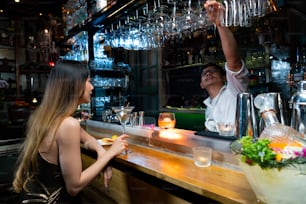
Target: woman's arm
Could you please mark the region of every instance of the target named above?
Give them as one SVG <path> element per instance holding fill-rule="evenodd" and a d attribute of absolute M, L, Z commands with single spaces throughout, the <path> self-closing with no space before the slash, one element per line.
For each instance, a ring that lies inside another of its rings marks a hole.
<path fill-rule="evenodd" d="M 106 151 L 105 150 L 97 141 L 96 138 L 95 138 L 92 136 L 81 127 L 81 142 L 84 146 L 86 149 L 91 150 L 97 152 L 98 156 L 101 154 L 102 154 Z"/>
<path fill-rule="evenodd" d="M 59 154 L 59 160 L 67 191 L 71 195 L 75 195 L 78 193 L 94 179 L 107 165 L 110 160 L 114 157 L 118 155 L 127 149 L 126 135 L 118 137 L 118 138 L 110 148 L 108 151 L 103 150 L 103 148 L 94 143 L 97 143 L 95 139 L 90 139 L 91 136 L 85 134 L 86 136 L 82 135 L 82 130 L 79 123 L 75 118 L 69 117 L 64 120 L 60 126 L 57 131 L 57 142 Z M 83 170 L 82 167 L 80 143 L 82 137 L 85 137 L 83 142 L 88 142 L 88 147 L 95 149 L 99 152 L 106 151 L 102 154 L 99 154 L 97 160 L 91 165 L 87 168 Z"/>
<path fill-rule="evenodd" d="M 97 158 L 101 158 L 106 151 L 105 150 L 97 141 L 97 140 L 82 128 L 81 129 L 81 141 L 86 149 L 94 151 L 97 153 Z M 111 180 L 112 174 L 112 167 L 108 165 L 101 171 L 103 171 L 104 181 L 104 186 L 107 188 Z"/>

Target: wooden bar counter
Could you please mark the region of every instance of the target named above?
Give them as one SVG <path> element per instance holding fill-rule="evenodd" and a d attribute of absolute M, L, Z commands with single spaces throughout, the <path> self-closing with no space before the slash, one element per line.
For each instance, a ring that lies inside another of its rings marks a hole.
<path fill-rule="evenodd" d="M 179 137 L 176 139 L 162 139 L 154 141 L 154 137 L 161 137 L 161 131 L 157 128 L 126 127 L 126 131 L 129 136 L 129 153 L 125 155 L 121 155 L 111 161 L 113 168 L 113 175 L 111 183 L 109 187 L 105 188 L 103 182 L 103 175 L 99 176 L 86 190 L 88 199 L 97 202 L 97 198 L 104 201 L 100 203 L 130 203 L 135 204 L 142 203 L 171 203 L 175 204 L 186 203 L 223 203 L 227 204 L 234 203 L 257 203 L 257 200 L 243 173 L 237 165 L 237 162 L 229 149 L 230 141 L 226 141 L 194 135 L 193 131 L 175 129 L 169 130 L 174 135 Z M 87 131 L 91 134 L 98 138 L 107 137 L 114 135 L 119 135 L 122 129 L 120 125 L 89 120 L 87 123 Z M 194 165 L 192 158 L 191 146 L 205 145 L 213 147 L 214 150 L 212 166 L 205 168 L 201 168 Z M 95 161 L 95 155 L 88 150 L 82 149 L 82 158 L 85 167 Z"/>

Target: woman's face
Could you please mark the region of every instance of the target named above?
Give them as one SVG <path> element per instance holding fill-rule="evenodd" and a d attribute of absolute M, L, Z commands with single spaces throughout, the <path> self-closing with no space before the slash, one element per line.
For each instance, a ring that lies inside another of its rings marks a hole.
<path fill-rule="evenodd" d="M 88 77 L 85 84 L 85 89 L 83 94 L 80 100 L 80 104 L 83 103 L 89 103 L 90 101 L 91 96 L 92 92 L 92 91 L 94 88 L 90 81 L 90 77 Z"/>

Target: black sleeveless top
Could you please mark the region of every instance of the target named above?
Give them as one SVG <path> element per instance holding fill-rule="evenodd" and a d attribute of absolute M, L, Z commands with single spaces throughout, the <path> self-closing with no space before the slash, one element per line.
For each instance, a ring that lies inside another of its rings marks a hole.
<path fill-rule="evenodd" d="M 24 189 L 21 193 L 21 203 L 44 203 L 53 204 L 57 203 L 66 204 L 72 203 L 74 204 L 81 203 L 81 199 L 77 196 L 73 197 L 68 194 L 66 190 L 64 181 L 61 170 L 59 165 L 52 164 L 43 159 L 39 153 L 38 155 L 38 172 L 33 172 L 33 176 L 31 179 L 27 180 L 25 184 Z"/>

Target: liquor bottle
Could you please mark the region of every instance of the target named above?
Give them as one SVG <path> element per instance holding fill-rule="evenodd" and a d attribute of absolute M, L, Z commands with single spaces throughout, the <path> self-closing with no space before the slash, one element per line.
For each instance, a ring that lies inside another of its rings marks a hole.
<path fill-rule="evenodd" d="M 299 81 L 303 80 L 304 75 L 304 71 L 301 67 L 300 58 L 300 52 L 299 48 L 297 48 L 296 53 L 296 61 L 293 65 L 292 67 L 293 69 L 293 79 L 295 82 L 299 82 Z"/>

